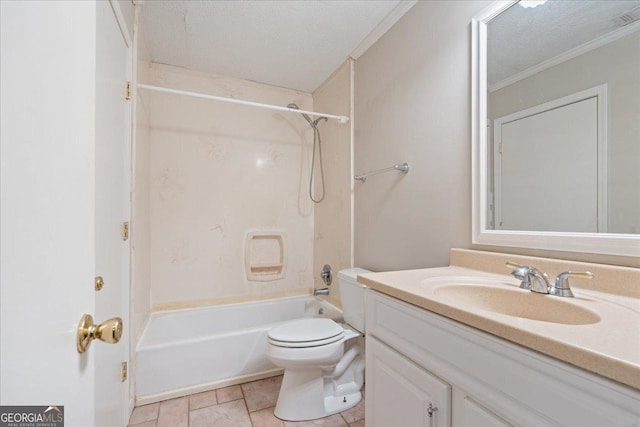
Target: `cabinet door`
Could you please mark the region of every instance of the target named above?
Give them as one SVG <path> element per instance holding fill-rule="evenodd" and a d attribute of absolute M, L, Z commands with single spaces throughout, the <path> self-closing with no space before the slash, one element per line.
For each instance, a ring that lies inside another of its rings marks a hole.
<path fill-rule="evenodd" d="M 366 423 L 367 427 L 395 427 L 399 426 L 408 427 L 416 426 L 433 427 L 450 427 L 451 389 L 450 385 L 444 382 L 385 345 L 371 336 L 367 336 L 366 368 L 366 382 L 367 386 Z"/>
<path fill-rule="evenodd" d="M 462 427 L 464 426 L 485 427 L 509 427 L 513 426 L 468 396 L 465 396 L 454 404 L 454 425 Z"/>

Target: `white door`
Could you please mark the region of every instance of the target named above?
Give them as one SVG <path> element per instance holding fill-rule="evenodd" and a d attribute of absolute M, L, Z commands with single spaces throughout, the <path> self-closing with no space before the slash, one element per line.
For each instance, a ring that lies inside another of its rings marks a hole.
<path fill-rule="evenodd" d="M 129 363 L 129 240 L 125 240 L 123 233 L 124 223 L 128 222 L 130 217 L 130 102 L 125 99 L 125 89 L 131 67 L 131 53 L 114 11 L 118 9 L 118 4 L 98 0 L 97 4 L 96 99 L 95 225 L 95 274 L 104 280 L 103 288 L 95 293 L 95 321 L 99 322 L 115 317 L 121 317 L 125 325 L 123 337 L 117 345 L 95 344 L 90 351 L 95 351 L 96 365 L 95 425 L 100 426 L 126 425 L 128 414 L 128 381 L 122 378 L 123 363 Z"/>
<path fill-rule="evenodd" d="M 105 199 L 97 174 L 103 161 L 96 135 L 104 129 L 97 120 L 96 102 L 100 99 L 96 69 L 96 51 L 104 29 L 99 17 L 108 15 L 99 11 L 107 2 L 13 2 L 1 1 L 0 6 L 1 96 L 0 151 L 0 242 L 0 405 L 27 405 L 64 406 L 65 426 L 90 426 L 101 422 L 102 413 L 122 413 L 121 404 L 96 405 L 97 398 L 104 395 L 101 377 L 104 370 L 119 380 L 119 369 L 113 372 L 126 349 L 126 336 L 117 346 L 94 342 L 86 353 L 79 354 L 76 347 L 78 322 L 84 313 L 92 314 L 97 322 L 104 321 L 107 313 L 125 318 L 128 310 L 126 304 L 103 302 L 94 289 L 96 270 L 105 262 L 96 250 L 99 240 L 96 232 L 103 220 L 96 212 Z M 126 281 L 119 277 L 104 286 L 117 282 L 122 288 L 116 298 L 127 299 Z M 111 182 L 121 194 L 121 204 L 126 206 L 124 188 L 128 177 L 125 181 Z M 128 163 L 127 137 L 120 141 L 123 165 Z M 126 242 L 114 256 L 126 265 Z M 119 349 L 111 365 L 104 361 L 115 347 Z M 114 415 L 114 425 L 124 425 L 124 415 Z M 114 402 L 122 400 L 114 394 L 108 397 Z M 119 274 L 128 277 L 125 267 Z M 127 128 L 124 121 L 117 126 Z M 119 216 L 118 223 L 127 219 Z"/>
<path fill-rule="evenodd" d="M 599 123 L 602 105 L 597 94 L 578 101 L 574 98 L 556 101 L 496 120 L 495 162 L 496 204 L 496 229 L 532 231 L 559 231 L 592 232 L 601 231 L 606 223 L 603 216 L 606 211 L 602 194 L 604 175 L 601 169 L 603 150 L 599 141 L 602 130 Z"/>

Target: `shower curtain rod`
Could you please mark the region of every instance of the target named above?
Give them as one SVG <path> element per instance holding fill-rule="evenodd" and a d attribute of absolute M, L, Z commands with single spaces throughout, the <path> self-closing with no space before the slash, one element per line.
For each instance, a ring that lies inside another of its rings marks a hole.
<path fill-rule="evenodd" d="M 167 88 L 138 83 L 137 87 L 142 89 L 188 96 L 205 99 L 213 100 L 257 107 L 281 111 L 291 112 L 301 114 L 306 114 L 319 117 L 324 117 L 337 120 L 341 123 L 347 123 L 350 117 L 327 114 L 304 110 L 285 107 L 235 99 L 186 91 Z"/>

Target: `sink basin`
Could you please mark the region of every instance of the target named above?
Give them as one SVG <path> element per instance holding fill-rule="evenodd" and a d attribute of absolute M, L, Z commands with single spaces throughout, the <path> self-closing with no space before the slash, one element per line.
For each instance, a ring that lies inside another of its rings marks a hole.
<path fill-rule="evenodd" d="M 560 297 L 539 294 L 511 286 L 494 286 L 483 284 L 477 285 L 465 283 L 452 283 L 437 286 L 433 289 L 433 293 L 440 300 L 450 305 L 484 310 L 516 317 L 561 324 L 574 325 L 594 324 L 600 321 L 600 316 L 588 309 L 575 305 Z"/>

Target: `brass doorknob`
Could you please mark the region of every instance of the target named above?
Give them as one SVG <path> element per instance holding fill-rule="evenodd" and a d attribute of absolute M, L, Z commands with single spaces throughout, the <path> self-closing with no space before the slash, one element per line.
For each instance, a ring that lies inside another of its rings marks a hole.
<path fill-rule="evenodd" d="M 97 325 L 94 324 L 92 316 L 86 313 L 81 319 L 78 326 L 77 337 L 77 349 L 79 353 L 84 353 L 88 349 L 90 344 L 94 339 L 98 339 L 104 342 L 112 344 L 119 342 L 123 331 L 123 323 L 121 317 L 115 317 L 107 320 Z"/>

